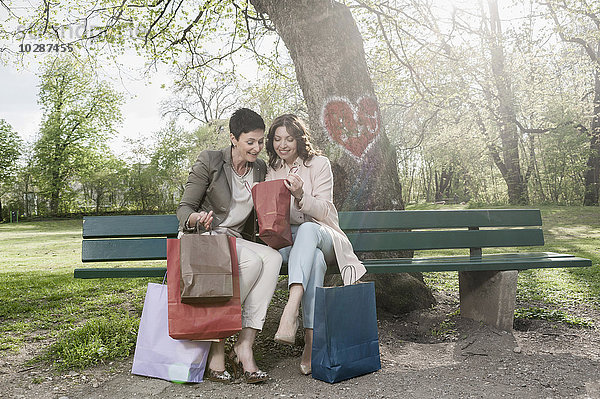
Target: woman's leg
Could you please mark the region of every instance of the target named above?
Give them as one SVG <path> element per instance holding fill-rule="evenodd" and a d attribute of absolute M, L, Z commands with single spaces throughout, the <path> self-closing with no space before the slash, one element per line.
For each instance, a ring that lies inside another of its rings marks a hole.
<path fill-rule="evenodd" d="M 300 368 L 303 374 L 310 374 L 311 370 L 311 358 L 312 352 L 313 332 L 313 328 L 305 328 L 305 333 L 304 337 L 305 343 L 301 358 Z"/>
<path fill-rule="evenodd" d="M 316 249 L 313 261 L 313 266 L 311 269 L 302 300 L 303 320 L 303 325 L 305 329 L 313 329 L 315 300 L 316 287 L 323 286 L 324 277 L 327 270 L 327 265 L 323 253 L 320 249 Z"/>
<path fill-rule="evenodd" d="M 220 340 L 219 342 L 215 342 L 211 343 L 210 349 L 208 357 L 208 367 L 209 369 L 217 372 L 221 372 L 225 371 L 225 340 Z"/>
<path fill-rule="evenodd" d="M 313 266 L 306 290 L 302 299 L 304 335 L 304 347 L 301 358 L 300 369 L 303 374 L 309 374 L 311 370 L 311 363 L 312 345 L 315 305 L 315 301 L 316 287 L 322 286 L 327 267 L 323 253 L 319 248 L 315 253 L 313 262 Z"/>
<path fill-rule="evenodd" d="M 236 239 L 236 245 L 240 274 L 240 283 L 241 299 L 243 308 L 242 313 L 242 328 L 246 327 L 255 329 L 259 331 L 262 330 L 268 306 L 270 302 L 276 286 L 282 261 L 282 258 L 278 251 L 264 245 L 242 239 Z"/>
<path fill-rule="evenodd" d="M 309 307 L 312 313 L 314 306 L 314 290 L 317 285 L 322 285 L 327 264 L 323 261 L 316 265 L 315 259 L 333 258 L 333 243 L 330 236 L 324 228 L 316 223 L 306 222 L 297 227 L 294 236 L 294 244 L 289 252 L 288 271 L 289 298 L 282 315 L 276 336 L 281 337 L 283 342 L 292 343 L 297 326 L 296 322 L 300 304 L 306 291 L 310 290 L 313 302 Z M 309 326 L 312 326 L 312 317 L 310 317 Z"/>
<path fill-rule="evenodd" d="M 246 328 L 242 328 L 237 341 L 234 345 L 234 350 L 238 360 L 242 363 L 244 371 L 251 372 L 249 373 L 260 371 L 255 361 L 253 354 L 253 345 L 257 334 L 259 330 L 247 327 Z"/>
<path fill-rule="evenodd" d="M 243 370 L 251 373 L 260 372 L 253 357 L 253 344 L 257 333 L 262 330 L 267 310 L 276 286 L 282 261 L 281 255 L 275 250 L 264 245 L 237 238 L 236 243 L 240 273 L 240 286 L 242 305 L 242 330 L 234 347 L 235 354 L 243 366 Z"/>

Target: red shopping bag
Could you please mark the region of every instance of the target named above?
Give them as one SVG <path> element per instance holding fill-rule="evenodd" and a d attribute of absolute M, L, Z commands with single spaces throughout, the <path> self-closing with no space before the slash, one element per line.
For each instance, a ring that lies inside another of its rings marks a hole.
<path fill-rule="evenodd" d="M 180 239 L 167 239 L 167 279 L 168 301 L 168 317 L 169 335 L 175 339 L 205 340 L 229 337 L 241 330 L 241 307 L 239 277 L 239 269 L 235 242 L 235 238 L 228 236 L 232 268 L 233 296 L 230 300 L 223 302 L 195 304 L 185 304 L 181 302 L 180 287 Z"/>
<path fill-rule="evenodd" d="M 280 249 L 293 244 L 290 223 L 290 210 L 291 196 L 290 192 L 284 185 L 284 179 L 278 179 L 255 184 L 251 191 L 258 221 L 259 229 L 259 236 L 266 244 L 275 249 Z"/>

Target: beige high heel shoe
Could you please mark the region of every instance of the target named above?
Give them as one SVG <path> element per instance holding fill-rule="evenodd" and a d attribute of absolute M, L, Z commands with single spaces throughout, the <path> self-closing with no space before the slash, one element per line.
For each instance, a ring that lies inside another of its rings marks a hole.
<path fill-rule="evenodd" d="M 306 365 L 301 363 L 300 366 L 300 370 L 303 375 L 307 375 L 311 374 L 311 365 Z"/>

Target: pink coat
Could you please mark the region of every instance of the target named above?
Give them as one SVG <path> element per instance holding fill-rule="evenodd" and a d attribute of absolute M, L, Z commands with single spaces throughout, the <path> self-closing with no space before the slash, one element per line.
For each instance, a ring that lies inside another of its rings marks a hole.
<path fill-rule="evenodd" d="M 351 243 L 339 226 L 338 214 L 333 202 L 333 176 L 329 159 L 323 156 L 315 156 L 305 165 L 299 157 L 294 164 L 298 166 L 297 174 L 304 180 L 303 189 L 304 193 L 301 201 L 297 201 L 292 196 L 291 213 L 290 220 L 292 224 L 300 224 L 306 221 L 315 222 L 326 228 L 332 238 L 337 263 L 340 270 L 347 265 L 353 265 L 357 274 L 346 271 L 343 276 L 344 284 L 349 284 L 363 276 L 366 272 L 366 268 L 354 253 Z M 267 171 L 266 180 L 285 179 L 290 171 L 287 165 L 282 166 L 280 160 L 275 169 L 268 167 Z"/>

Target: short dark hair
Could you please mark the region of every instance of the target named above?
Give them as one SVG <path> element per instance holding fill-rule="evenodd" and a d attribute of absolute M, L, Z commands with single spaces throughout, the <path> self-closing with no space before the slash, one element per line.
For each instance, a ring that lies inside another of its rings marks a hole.
<path fill-rule="evenodd" d="M 297 150 L 298 156 L 302 159 L 305 166 L 307 161 L 309 161 L 313 156 L 322 154 L 317 150 L 316 150 L 311 142 L 312 138 L 309 130 L 303 120 L 293 114 L 284 114 L 274 119 L 267 135 L 266 149 L 269 159 L 268 163 L 271 168 L 275 169 L 278 158 L 277 154 L 274 149 L 273 140 L 276 129 L 282 126 L 286 128 L 287 133 L 296 140 Z"/>
<path fill-rule="evenodd" d="M 237 140 L 242 133 L 247 133 L 258 129 L 265 130 L 265 123 L 262 117 L 257 113 L 247 108 L 240 108 L 234 112 L 229 121 L 229 128 L 230 132 Z"/>

